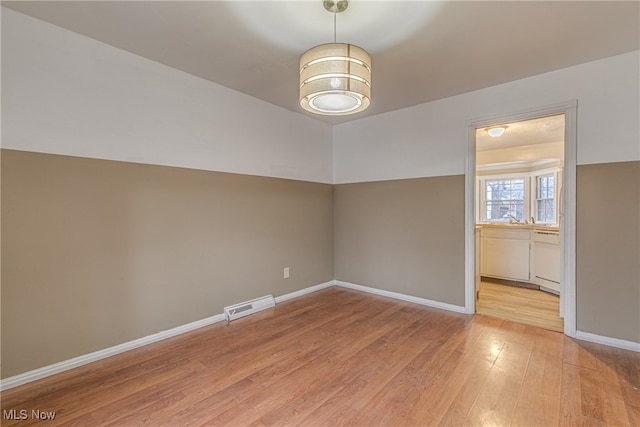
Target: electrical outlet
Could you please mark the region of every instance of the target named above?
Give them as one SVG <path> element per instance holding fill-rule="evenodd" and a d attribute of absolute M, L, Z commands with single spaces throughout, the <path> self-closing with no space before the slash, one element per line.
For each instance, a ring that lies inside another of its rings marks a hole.
<path fill-rule="evenodd" d="M 284 271 L 283 275 L 285 279 L 288 279 L 290 276 L 290 271 L 289 267 L 286 267 L 285 266 Z"/>

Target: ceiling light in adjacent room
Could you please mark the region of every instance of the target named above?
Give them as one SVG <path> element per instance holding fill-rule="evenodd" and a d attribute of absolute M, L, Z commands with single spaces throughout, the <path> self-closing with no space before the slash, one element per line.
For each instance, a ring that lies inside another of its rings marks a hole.
<path fill-rule="evenodd" d="M 502 135 L 505 131 L 506 130 L 506 126 L 502 126 L 498 127 L 494 127 L 486 129 L 489 135 L 493 137 L 497 137 Z"/>

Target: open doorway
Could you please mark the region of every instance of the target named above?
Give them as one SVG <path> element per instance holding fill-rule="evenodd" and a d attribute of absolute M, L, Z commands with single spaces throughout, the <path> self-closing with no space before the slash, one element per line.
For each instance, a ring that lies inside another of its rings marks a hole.
<path fill-rule="evenodd" d="M 576 294 L 575 271 L 575 182 L 576 167 L 577 125 L 576 119 L 577 101 L 573 100 L 567 102 L 500 115 L 469 120 L 467 124 L 468 132 L 468 146 L 465 178 L 466 182 L 465 189 L 465 309 L 468 314 L 476 313 L 477 284 L 481 283 L 481 261 L 480 252 L 481 238 L 477 225 L 476 197 L 478 194 L 476 178 L 476 132 L 500 125 L 559 115 L 564 115 L 564 165 L 558 180 L 562 186 L 562 191 L 558 195 L 558 238 L 560 242 L 561 261 L 559 307 L 559 314 L 564 320 L 564 333 L 573 338 L 576 334 Z M 497 207 L 492 211 L 498 216 L 501 208 Z M 525 246 L 521 245 L 519 250 L 524 250 Z"/>
<path fill-rule="evenodd" d="M 561 243 L 560 218 L 563 186 L 565 115 L 553 115 L 475 129 L 475 206 L 477 278 L 476 287 L 476 312 L 562 332 L 564 325 L 560 312 L 561 276 Z"/>

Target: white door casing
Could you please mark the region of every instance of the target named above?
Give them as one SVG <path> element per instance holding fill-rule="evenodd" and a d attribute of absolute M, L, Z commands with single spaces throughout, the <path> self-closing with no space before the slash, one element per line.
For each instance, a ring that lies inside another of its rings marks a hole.
<path fill-rule="evenodd" d="M 475 234 L 476 219 L 475 212 L 475 163 L 476 143 L 475 139 L 476 129 L 554 115 L 564 114 L 565 118 L 564 166 L 563 171 L 560 211 L 561 255 L 561 270 L 560 314 L 564 319 L 564 334 L 574 338 L 576 334 L 576 312 L 575 251 L 576 245 L 575 232 L 577 141 L 577 100 L 571 100 L 566 102 L 510 113 L 468 120 L 467 127 L 468 148 L 466 163 L 465 186 L 465 311 L 469 314 L 475 314 L 476 281 Z"/>

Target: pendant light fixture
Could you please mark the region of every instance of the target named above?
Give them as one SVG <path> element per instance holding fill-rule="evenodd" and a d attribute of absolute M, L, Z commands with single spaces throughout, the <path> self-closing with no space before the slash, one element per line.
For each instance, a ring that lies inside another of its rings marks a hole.
<path fill-rule="evenodd" d="M 348 5 L 348 0 L 324 0 L 323 4 L 325 9 L 334 14 L 334 43 L 320 45 L 310 49 L 302 55 L 300 62 L 300 104 L 304 109 L 313 113 L 328 115 L 344 115 L 356 113 L 364 110 L 370 105 L 371 89 L 371 59 L 368 53 L 363 49 L 354 45 L 336 42 L 336 15 L 347 9 Z"/>

